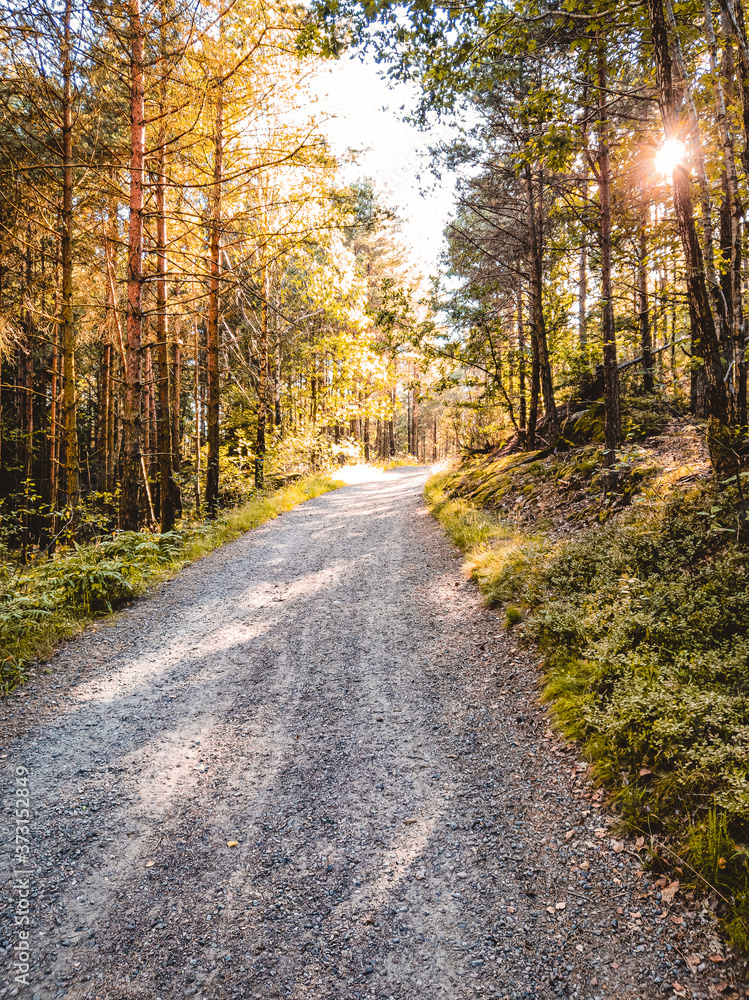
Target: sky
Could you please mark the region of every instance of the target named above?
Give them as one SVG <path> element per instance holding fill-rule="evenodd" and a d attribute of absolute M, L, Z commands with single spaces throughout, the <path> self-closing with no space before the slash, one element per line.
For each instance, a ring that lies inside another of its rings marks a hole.
<path fill-rule="evenodd" d="M 400 107 L 413 105 L 416 89 L 413 85 L 399 84 L 391 89 L 381 77 L 375 63 L 345 57 L 335 62 L 329 62 L 320 71 L 316 87 L 321 109 L 331 114 L 326 126 L 334 152 L 342 156 L 348 148 L 362 150 L 355 163 L 344 168 L 344 176 L 347 181 L 370 176 L 388 206 L 396 211 L 403 221 L 402 229 L 404 236 L 427 273 L 437 273 L 442 231 L 451 209 L 453 185 L 450 180 L 437 183 L 428 169 L 427 147 L 436 137 L 403 122 Z"/>

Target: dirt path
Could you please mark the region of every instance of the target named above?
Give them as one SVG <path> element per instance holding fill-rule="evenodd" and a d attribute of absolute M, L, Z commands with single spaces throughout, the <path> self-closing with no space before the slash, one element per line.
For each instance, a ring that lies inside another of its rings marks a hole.
<path fill-rule="evenodd" d="M 458 558 L 422 505 L 425 470 L 402 469 L 313 500 L 199 562 L 109 625 L 100 625 L 65 647 L 45 674 L 2 706 L 4 822 L 2 945 L 6 950 L 0 996 L 16 995 L 11 969 L 20 891 L 11 873 L 15 768 L 28 768 L 32 803 L 30 987 L 20 985 L 18 996 L 168 1000 L 180 997 L 419 1000 L 484 996 L 515 998 L 644 998 L 673 996 L 675 980 L 693 996 L 731 996 L 708 985 L 721 978 L 711 915 L 664 903 L 629 851 L 612 842 L 577 759 L 548 734 L 543 713 L 535 706 L 535 671 L 507 640 L 499 615 L 484 610 L 474 589 L 461 578 Z"/>

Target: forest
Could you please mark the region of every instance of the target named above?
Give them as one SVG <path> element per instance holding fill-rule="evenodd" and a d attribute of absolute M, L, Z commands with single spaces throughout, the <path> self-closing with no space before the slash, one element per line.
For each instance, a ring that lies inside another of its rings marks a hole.
<path fill-rule="evenodd" d="M 542 655 L 542 693 L 558 731 L 580 748 L 621 824 L 655 871 L 673 874 L 697 897 L 710 891 L 732 945 L 749 950 L 749 547 L 749 363 L 749 34 L 742 0 L 628 0 L 613 7 L 598 0 L 474 2 L 315 0 L 311 3 L 57 0 L 5 1 L 0 32 L 0 572 L 0 688 L 8 693 L 59 640 L 138 595 L 198 555 L 338 485 L 334 470 L 344 465 L 443 464 L 426 487 L 426 503 L 465 555 L 465 570 L 522 648 Z M 375 64 L 397 92 L 416 95 L 402 113 L 421 133 L 432 177 L 455 185 L 437 274 L 418 260 L 378 178 L 352 179 L 330 143 L 314 83 L 322 66 L 352 55 Z"/>
<path fill-rule="evenodd" d="M 271 483 L 326 467 L 345 455 L 387 458 L 416 438 L 416 419 L 399 419 L 401 395 L 409 403 L 417 362 L 410 347 L 427 318 L 414 268 L 392 215 L 368 182 L 344 183 L 322 126 L 313 83 L 321 59 L 299 51 L 306 13 L 300 8 L 259 3 L 90 5 L 71 2 L 5 5 L 2 32 L 0 348 L 2 355 L 1 521 L 5 550 L 22 561 L 111 530 L 172 529 L 184 512 L 211 518 Z"/>

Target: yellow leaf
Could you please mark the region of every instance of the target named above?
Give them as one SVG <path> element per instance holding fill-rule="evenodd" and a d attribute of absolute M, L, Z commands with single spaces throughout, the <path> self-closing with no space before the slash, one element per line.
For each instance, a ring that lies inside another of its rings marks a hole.
<path fill-rule="evenodd" d="M 238 842 L 233 840 L 231 841 L 227 841 L 227 846 L 231 848 L 234 847 L 238 846 Z"/>

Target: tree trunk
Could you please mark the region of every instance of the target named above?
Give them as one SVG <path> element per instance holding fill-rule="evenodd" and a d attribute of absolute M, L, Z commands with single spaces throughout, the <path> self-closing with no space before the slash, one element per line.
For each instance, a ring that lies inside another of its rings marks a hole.
<path fill-rule="evenodd" d="M 59 442 L 58 423 L 59 364 L 59 322 L 55 319 L 53 327 L 53 339 L 51 365 L 50 395 L 49 436 L 49 464 L 50 468 L 49 483 L 49 503 L 52 514 L 53 527 L 51 532 L 54 536 L 54 515 L 57 507 L 58 495 L 58 446 Z M 55 300 L 54 315 L 58 314 L 57 294 Z"/>
<path fill-rule="evenodd" d="M 111 367 L 113 363 L 113 353 L 109 329 L 106 328 L 102 354 L 101 369 L 99 375 L 99 395 L 96 428 L 96 442 L 97 464 L 99 471 L 99 488 L 107 491 L 109 458 L 108 445 L 108 435 L 109 417 L 111 410 L 111 396 L 112 380 Z"/>
<path fill-rule="evenodd" d="M 130 187 L 128 242 L 125 398 L 123 413 L 123 424 L 121 510 L 121 526 L 127 530 L 138 530 L 140 523 L 139 496 L 143 465 L 141 449 L 142 425 L 142 327 L 143 323 L 142 294 L 143 263 L 142 254 L 143 230 L 143 193 L 145 142 L 145 116 L 143 67 L 144 33 L 140 11 L 140 0 L 130 0 L 131 64 L 131 120 Z"/>
<path fill-rule="evenodd" d="M 216 517 L 219 491 L 219 450 L 220 396 L 219 367 L 219 307 L 220 273 L 220 241 L 222 201 L 224 139 L 223 118 L 224 83 L 222 78 L 217 81 L 215 130 L 214 137 L 214 165 L 212 185 L 210 233 L 210 277 L 208 318 L 206 331 L 208 412 L 207 425 L 207 454 L 205 500 L 207 515 L 211 518 Z"/>
<path fill-rule="evenodd" d="M 79 450 L 78 445 L 75 355 L 76 345 L 73 305 L 73 257 L 72 242 L 73 220 L 73 155 L 72 140 L 73 118 L 72 94 L 71 29 L 72 7 L 71 0 L 66 0 L 63 47 L 62 51 L 63 71 L 63 186 L 61 231 L 62 308 L 61 312 L 63 385 L 62 418 L 65 447 L 65 490 L 66 502 L 72 509 L 71 519 L 74 525 L 80 496 Z"/>
<path fill-rule="evenodd" d="M 547 431 L 549 443 L 553 444 L 557 437 L 559 428 L 548 349 L 543 311 L 543 240 L 541 224 L 543 209 L 542 197 L 538 195 L 538 203 L 530 165 L 526 166 L 528 227 L 530 239 L 531 272 L 530 287 L 530 319 L 534 349 L 534 363 L 538 369 L 538 376 L 547 416 Z M 536 423 L 534 420 L 533 436 L 535 444 Z M 538 404 L 538 397 L 536 397 L 536 415 Z M 533 399 L 530 408 L 533 410 Z"/>
<path fill-rule="evenodd" d="M 648 395 L 654 392 L 654 372 L 652 356 L 652 337 L 648 288 L 647 234 L 649 226 L 650 203 L 647 194 L 647 186 L 643 177 L 640 188 L 640 215 L 638 233 L 638 273 L 637 306 L 640 334 L 640 350 L 642 358 L 643 392 Z"/>
<path fill-rule="evenodd" d="M 409 455 L 413 454 L 412 429 L 411 406 L 412 390 L 407 388 L 407 412 L 406 416 L 407 428 L 407 449 Z"/>
<path fill-rule="evenodd" d="M 26 305 L 24 321 L 24 342 L 21 349 L 21 401 L 20 426 L 23 442 L 23 477 L 26 485 L 23 489 L 29 490 L 33 469 L 34 445 L 34 323 L 31 305 L 33 298 L 33 276 L 31 252 L 32 229 L 29 224 L 27 231 L 25 257 Z M 26 515 L 24 547 L 28 542 L 28 512 Z"/>
<path fill-rule="evenodd" d="M 587 354 L 587 307 L 588 267 L 587 229 L 583 226 L 583 239 L 580 250 L 578 285 L 578 323 L 579 345 L 584 358 Z M 587 172 L 583 180 L 583 201 L 586 206 L 588 199 L 589 182 Z"/>
<path fill-rule="evenodd" d="M 171 362 L 172 372 L 170 400 L 171 408 L 172 473 L 175 477 L 174 484 L 175 515 L 181 516 L 183 510 L 181 491 L 175 474 L 180 472 L 182 465 L 182 443 L 181 400 L 182 376 L 182 352 L 181 329 L 176 321 L 171 344 Z"/>
<path fill-rule="evenodd" d="M 156 216 L 156 329 L 158 405 L 157 412 L 157 446 L 159 475 L 160 525 L 162 533 L 170 531 L 175 524 L 175 485 L 172 464 L 171 416 L 169 398 L 167 271 L 166 164 L 166 135 L 165 120 L 166 104 L 165 83 L 163 83 L 160 104 L 161 121 L 159 130 L 155 194 Z M 165 47 L 162 34 L 162 49 Z"/>
<path fill-rule="evenodd" d="M 275 339 L 274 358 L 274 426 L 281 433 L 283 424 L 281 401 L 282 372 L 281 365 L 281 342 L 280 331 L 277 330 Z"/>
<path fill-rule="evenodd" d="M 599 152 L 598 156 L 599 174 L 601 282 L 602 328 L 604 381 L 606 466 L 614 466 L 615 452 L 621 441 L 621 424 L 619 390 L 619 380 L 613 306 L 611 220 L 611 192 L 607 76 L 607 57 L 604 40 L 598 35 L 598 76 L 599 98 L 598 112 L 599 130 Z"/>
<path fill-rule="evenodd" d="M 719 71 L 716 41 L 710 0 L 705 0 L 705 22 L 717 120 L 723 156 L 725 201 L 729 223 L 728 239 L 730 254 L 730 265 L 727 275 L 727 293 L 724 297 L 727 307 L 733 363 L 731 383 L 732 389 L 732 423 L 742 426 L 746 424 L 747 414 L 744 370 L 746 365 L 743 332 L 743 320 L 741 278 L 741 228 L 742 210 L 740 200 L 734 145 L 727 112 L 722 75 Z"/>
<path fill-rule="evenodd" d="M 696 350 L 703 363 L 707 393 L 707 405 L 711 420 L 708 436 L 708 445 L 714 469 L 720 474 L 729 471 L 734 463 L 728 444 L 728 406 L 719 344 L 707 286 L 703 257 L 694 220 L 691 183 L 688 171 L 684 165 L 678 163 L 673 172 L 674 204 L 680 237 L 685 257 L 687 276 L 687 291 L 690 315 Z M 650 26 L 661 114 L 667 140 L 679 136 L 679 123 L 667 29 L 662 0 L 645 0 Z"/>
<path fill-rule="evenodd" d="M 742 0 L 721 0 L 724 13 L 727 17 L 737 43 L 740 89 L 742 112 L 742 131 L 744 140 L 741 158 L 745 173 L 749 175 L 749 51 Z"/>
<path fill-rule="evenodd" d="M 195 424 L 195 486 L 194 493 L 196 514 L 200 512 L 201 504 L 200 478 L 201 474 L 201 409 L 200 386 L 200 342 L 197 315 L 194 319 L 194 402 Z"/>
<path fill-rule="evenodd" d="M 261 303 L 259 353 L 259 369 L 257 425 L 255 469 L 255 487 L 261 489 L 264 484 L 264 465 L 266 453 L 267 396 L 268 388 L 268 279 L 267 266 L 264 259 L 261 268 Z"/>
<path fill-rule="evenodd" d="M 412 438 L 414 455 L 418 460 L 418 401 L 416 391 L 414 387 L 412 399 Z"/>
<path fill-rule="evenodd" d="M 526 403 L 526 347 L 523 314 L 522 279 L 518 277 L 516 298 L 517 304 L 517 329 L 518 351 L 519 407 L 519 424 L 521 431 L 525 431 L 527 426 Z"/>

